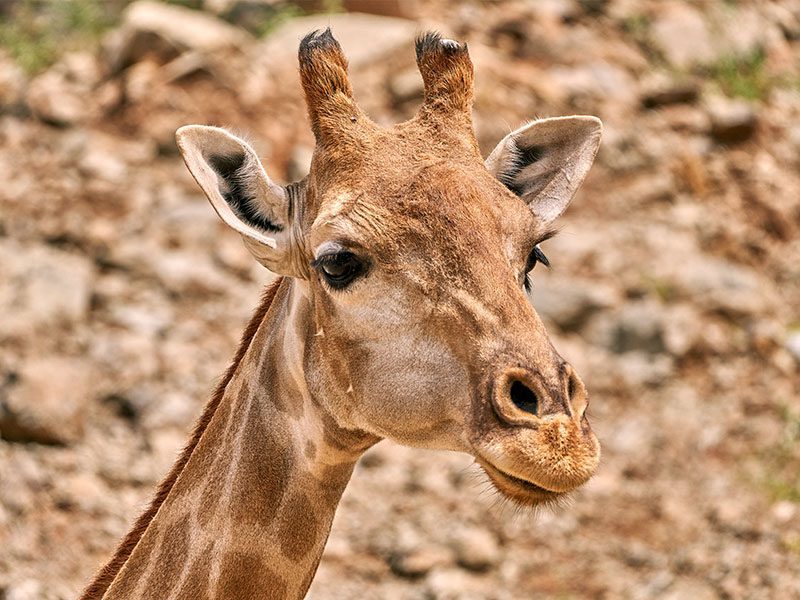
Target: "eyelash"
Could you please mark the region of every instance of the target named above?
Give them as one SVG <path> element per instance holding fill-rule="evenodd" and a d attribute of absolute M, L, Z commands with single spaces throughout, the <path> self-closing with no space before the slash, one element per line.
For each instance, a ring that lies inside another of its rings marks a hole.
<path fill-rule="evenodd" d="M 532 288 L 532 281 L 531 274 L 537 263 L 543 264 L 546 268 L 550 268 L 550 262 L 537 243 L 537 245 L 533 248 L 526 264 L 523 286 L 526 292 L 529 293 Z"/>

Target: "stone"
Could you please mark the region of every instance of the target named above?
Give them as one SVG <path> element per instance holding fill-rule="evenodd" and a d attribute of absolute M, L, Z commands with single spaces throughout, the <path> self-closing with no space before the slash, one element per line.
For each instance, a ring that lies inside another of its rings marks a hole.
<path fill-rule="evenodd" d="M 789 334 L 785 342 L 785 347 L 794 358 L 800 363 L 800 331 L 794 331 Z"/>
<path fill-rule="evenodd" d="M 739 320 L 758 314 L 765 314 L 771 312 L 776 303 L 775 294 L 765 280 L 751 269 L 720 259 L 701 255 L 688 262 L 678 265 L 671 265 L 672 272 L 667 278 L 677 297 L 690 299 L 706 311 L 720 313 L 734 320 Z"/>
<path fill-rule="evenodd" d="M 654 44 L 672 66 L 679 69 L 686 69 L 698 64 L 705 64 L 713 61 L 716 57 L 714 42 L 710 29 L 702 13 L 691 5 L 683 2 L 670 1 L 662 4 L 657 16 L 650 29 L 650 35 Z"/>
<path fill-rule="evenodd" d="M 90 364 L 80 359 L 57 356 L 28 359 L 0 392 L 0 437 L 10 441 L 49 444 L 66 444 L 78 441 L 83 435 L 84 423 L 92 388 L 92 370 Z"/>
<path fill-rule="evenodd" d="M 22 580 L 7 587 L 4 591 L 3 600 L 37 600 L 43 597 L 43 591 L 41 583 L 33 579 L 22 579 Z"/>
<path fill-rule="evenodd" d="M 679 578 L 672 583 L 667 590 L 659 594 L 658 597 L 667 600 L 682 600 L 691 598 L 693 600 L 717 600 L 719 596 L 714 588 L 709 584 L 705 582 L 687 578 Z"/>
<path fill-rule="evenodd" d="M 198 294 L 221 293 L 230 288 L 232 284 L 229 278 L 212 264 L 210 260 L 199 257 L 193 252 L 183 251 L 162 251 L 158 257 L 154 257 L 149 266 L 153 269 L 156 276 L 162 284 L 168 291 L 179 294 Z"/>
<path fill-rule="evenodd" d="M 303 144 L 298 144 L 292 150 L 287 165 L 287 176 L 290 181 L 299 181 L 308 175 L 314 151 L 313 147 Z"/>
<path fill-rule="evenodd" d="M 459 565 L 471 571 L 485 571 L 496 565 L 500 558 L 500 549 L 494 535 L 486 529 L 474 527 L 468 527 L 458 532 L 452 542 L 452 547 L 456 555 L 456 559 Z"/>
<path fill-rule="evenodd" d="M 613 100 L 617 104 L 623 104 L 632 103 L 636 98 L 636 82 L 627 71 L 606 61 L 596 60 L 573 67 L 559 66 L 549 69 L 548 74 L 555 85 L 562 88 L 564 94 L 573 99 L 583 96 L 608 102 Z"/>
<path fill-rule="evenodd" d="M 539 314 L 552 322 L 565 331 L 578 331 L 594 314 L 617 304 L 619 300 L 612 288 L 599 283 L 576 279 L 561 279 L 549 278 L 535 279 L 529 300 Z"/>
<path fill-rule="evenodd" d="M 786 500 L 775 502 L 771 510 L 771 515 L 779 524 L 784 525 L 790 522 L 799 512 L 797 503 Z"/>
<path fill-rule="evenodd" d="M 148 56 L 156 56 L 162 63 L 171 60 L 186 51 L 195 51 L 208 54 L 232 52 L 241 52 L 253 42 L 253 38 L 244 30 L 229 24 L 208 13 L 172 4 L 167 4 L 146 0 L 139 0 L 126 7 L 121 27 L 113 31 L 104 41 L 105 57 L 113 71 L 117 71 Z"/>
<path fill-rule="evenodd" d="M 79 124 L 89 120 L 90 116 L 90 106 L 82 89 L 69 81 L 66 74 L 55 68 L 51 68 L 32 80 L 27 91 L 26 102 L 32 113 L 41 120 L 55 125 L 66 126 Z"/>
<path fill-rule="evenodd" d="M 0 242 L 0 280 L 3 284 L 0 288 L 0 306 L 7 316 L 0 320 L 0 338 L 31 334 L 39 328 L 72 325 L 83 320 L 88 312 L 94 271 L 92 263 L 84 257 L 43 246 L 27 246 L 6 239 Z"/>
<path fill-rule="evenodd" d="M 410 101 L 422 99 L 424 92 L 424 87 L 420 72 L 415 68 L 405 70 L 393 75 L 389 80 L 388 85 L 390 94 L 395 105 L 399 105 Z"/>
<path fill-rule="evenodd" d="M 756 131 L 758 121 L 754 106 L 746 101 L 719 98 L 709 102 L 707 109 L 710 127 L 709 133 L 714 140 L 720 143 L 729 144 L 739 143 L 751 139 Z"/>
<path fill-rule="evenodd" d="M 604 314 L 596 316 L 587 326 L 585 336 L 590 343 L 607 348 L 613 352 L 620 354 L 635 351 L 650 354 L 659 354 L 665 352 L 664 331 L 664 309 L 659 302 L 652 300 L 645 300 L 636 302 L 629 302 L 622 308 L 613 314 Z"/>
<path fill-rule="evenodd" d="M 421 577 L 425 575 L 434 568 L 446 565 L 452 562 L 451 554 L 444 548 L 433 546 L 423 546 L 408 552 L 393 556 L 390 562 L 390 566 L 393 572 L 402 577 L 413 579 Z"/>
<path fill-rule="evenodd" d="M 434 600 L 484 600 L 497 597 L 487 591 L 490 584 L 478 580 L 482 579 L 462 570 L 452 568 L 450 569 L 437 569 L 430 573 L 426 579 L 427 593 L 422 597 Z"/>
<path fill-rule="evenodd" d="M 118 150 L 110 137 L 89 135 L 86 145 L 78 160 L 78 168 L 81 173 L 90 178 L 99 179 L 119 185 L 125 182 L 127 174 L 127 167 L 124 161 L 120 159 Z"/>
<path fill-rule="evenodd" d="M 257 50 L 257 54 L 272 63 L 280 61 L 284 57 L 295 66 L 297 48 L 300 40 L 311 30 L 330 27 L 345 52 L 351 70 L 358 69 L 366 64 L 379 62 L 394 52 L 406 52 L 413 58 L 413 43 L 418 31 L 418 25 L 412 20 L 358 13 L 334 14 L 314 15 L 292 19 L 271 33 Z"/>
<path fill-rule="evenodd" d="M 671 356 L 663 354 L 656 355 L 643 351 L 635 350 L 620 354 L 617 358 L 617 366 L 620 375 L 625 384 L 633 388 L 639 388 L 643 386 L 657 386 L 663 384 L 673 375 L 675 368 L 674 361 Z"/>
<path fill-rule="evenodd" d="M 697 81 L 693 80 L 677 80 L 665 77 L 666 78 L 655 78 L 651 81 L 644 83 L 642 92 L 640 94 L 640 101 L 643 107 L 648 108 L 655 108 L 669 105 L 693 103 L 697 100 L 699 96 L 700 88 Z"/>
<path fill-rule="evenodd" d="M 389 17 L 397 17 L 411 19 L 416 18 L 418 11 L 417 0 L 381 0 L 376 2 L 375 0 L 343 0 L 342 4 L 344 9 L 348 12 L 353 13 L 365 13 Z"/>

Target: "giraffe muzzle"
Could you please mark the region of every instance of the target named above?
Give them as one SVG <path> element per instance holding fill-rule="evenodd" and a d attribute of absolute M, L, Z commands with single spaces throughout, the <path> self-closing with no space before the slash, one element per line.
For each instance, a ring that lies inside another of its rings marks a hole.
<path fill-rule="evenodd" d="M 583 417 L 588 404 L 588 396 L 585 386 L 570 365 L 562 363 L 558 370 L 559 374 L 555 381 L 549 382 L 532 370 L 516 366 L 505 369 L 495 380 L 490 393 L 493 408 L 498 418 L 505 423 L 512 426 L 537 427 L 545 417 L 562 414 L 580 421 Z"/>
<path fill-rule="evenodd" d="M 585 416 L 588 400 L 585 386 L 570 365 L 559 362 L 551 377 L 546 379 L 535 370 L 516 365 L 501 370 L 488 386 L 489 399 L 479 411 L 483 416 L 473 443 L 477 460 L 499 491 L 519 503 L 531 505 L 551 502 L 585 483 L 594 473 L 599 462 L 600 446 Z"/>

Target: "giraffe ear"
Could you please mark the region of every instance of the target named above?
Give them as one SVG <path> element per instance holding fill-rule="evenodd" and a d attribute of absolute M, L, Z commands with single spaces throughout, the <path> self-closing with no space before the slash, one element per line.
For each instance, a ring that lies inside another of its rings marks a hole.
<path fill-rule="evenodd" d="M 589 171 L 599 147 L 603 124 L 598 118 L 590 116 L 571 116 L 537 120 L 507 135 L 497 146 L 485 161 L 486 167 L 508 188 L 523 199 L 533 212 L 544 222 L 551 222 L 564 212 Z"/>
<path fill-rule="evenodd" d="M 270 180 L 252 147 L 243 140 L 220 128 L 207 126 L 189 125 L 176 130 L 176 141 L 187 167 L 208 198 L 214 209 L 226 224 L 242 235 L 246 246 L 258 261 L 272 271 L 281 275 L 301 276 L 301 270 L 296 268 L 292 256 L 297 254 L 292 247 L 295 242 L 292 233 L 292 210 L 290 196 L 284 188 Z"/>

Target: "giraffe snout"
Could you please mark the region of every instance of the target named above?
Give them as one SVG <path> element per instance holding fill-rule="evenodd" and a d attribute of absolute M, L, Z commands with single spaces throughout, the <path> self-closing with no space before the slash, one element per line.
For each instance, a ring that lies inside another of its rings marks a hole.
<path fill-rule="evenodd" d="M 499 419 L 509 425 L 526 426 L 537 426 L 547 415 L 565 415 L 577 421 L 581 420 L 588 405 L 588 395 L 585 385 L 572 367 L 566 363 L 561 363 L 556 377 L 546 378 L 534 370 L 516 366 L 506 368 L 495 378 L 491 392 L 491 398 L 494 409 Z"/>

